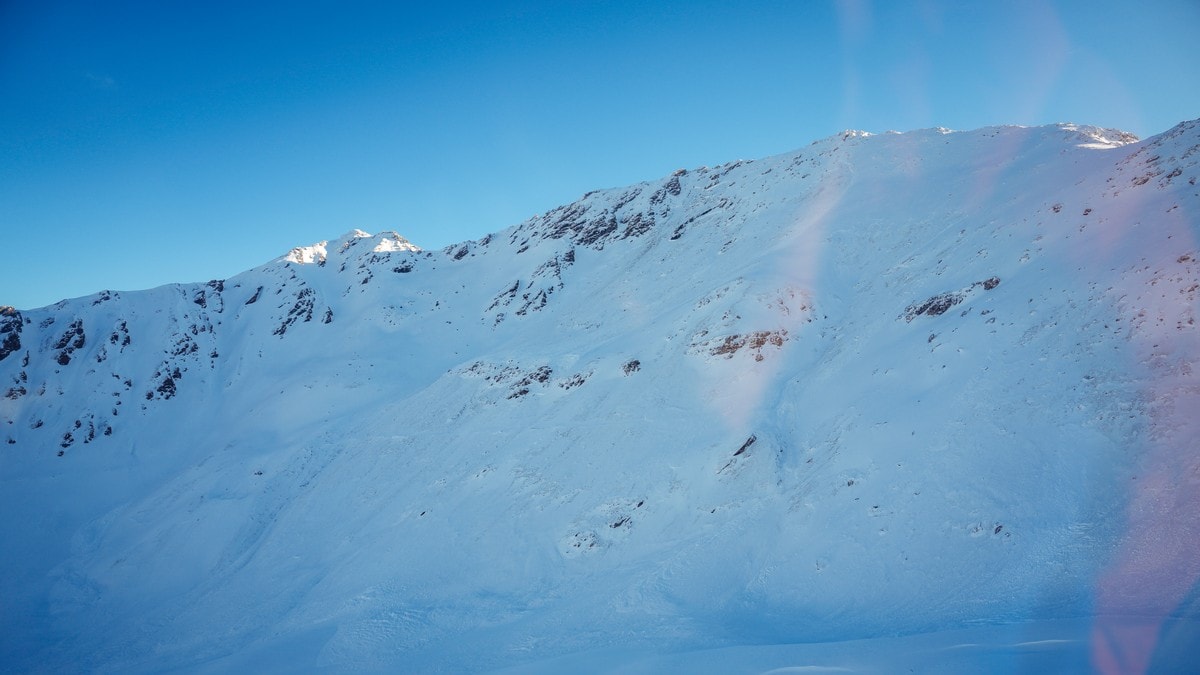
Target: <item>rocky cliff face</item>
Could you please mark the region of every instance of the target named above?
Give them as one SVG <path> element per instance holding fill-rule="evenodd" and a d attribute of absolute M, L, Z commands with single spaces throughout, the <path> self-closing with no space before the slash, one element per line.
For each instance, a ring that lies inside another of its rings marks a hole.
<path fill-rule="evenodd" d="M 10 545 L 2 560 L 2 654 L 19 668 L 152 669 L 212 664 L 223 669 L 282 658 L 287 667 L 480 670 L 620 644 L 680 650 L 753 643 L 833 640 L 1093 613 L 1166 615 L 1200 576 L 1197 470 L 1200 337 L 1195 323 L 1200 287 L 1200 125 L 1191 121 L 1141 143 L 1123 133 L 1072 125 L 829 137 L 793 154 L 684 171 L 655 182 L 596 192 L 482 240 L 424 252 L 394 233 L 351 232 L 222 281 L 95 295 L 33 310 L 0 309 L 0 532 Z"/>

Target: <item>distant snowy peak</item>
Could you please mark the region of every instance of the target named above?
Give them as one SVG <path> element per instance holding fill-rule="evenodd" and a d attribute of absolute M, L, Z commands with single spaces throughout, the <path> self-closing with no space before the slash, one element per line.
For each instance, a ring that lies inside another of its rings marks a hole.
<path fill-rule="evenodd" d="M 371 252 L 421 252 L 421 248 L 413 244 L 395 231 L 387 231 L 374 235 L 359 229 L 354 229 L 332 242 L 325 240 L 309 246 L 294 247 L 281 261 L 299 264 L 316 264 L 321 265 L 325 263 L 331 250 L 342 253 L 361 246 L 364 239 L 375 245 L 371 248 Z"/>
<path fill-rule="evenodd" d="M 1039 126 L 1007 125 L 998 125 L 969 130 L 957 130 L 939 126 L 931 128 L 905 132 L 890 130 L 883 135 L 893 137 L 935 135 L 943 136 L 958 135 L 970 135 L 992 137 L 1005 133 L 1038 133 L 1047 140 L 1058 138 L 1078 147 L 1098 149 L 1114 148 L 1138 142 L 1140 138 L 1134 134 L 1118 129 L 1068 123 L 1059 123 Z M 815 141 L 811 145 L 828 144 L 836 144 L 845 140 L 873 137 L 871 133 L 860 131 L 847 130 L 839 134 Z"/>
<path fill-rule="evenodd" d="M 1136 135 L 1122 130 L 1069 123 L 1062 123 L 1054 126 L 1084 141 L 1083 147 L 1093 147 L 1102 148 L 1117 147 L 1134 143 L 1140 140 Z"/>
<path fill-rule="evenodd" d="M 282 258 L 283 261 L 300 264 L 311 264 L 315 263 L 320 264 L 325 262 L 327 255 L 326 249 L 328 242 L 324 241 L 312 245 L 294 248 Z"/>
<path fill-rule="evenodd" d="M 875 134 L 861 130 L 848 129 L 830 138 L 835 138 L 843 141 L 858 138 L 867 138 L 872 136 Z"/>
<path fill-rule="evenodd" d="M 393 231 L 386 231 L 374 237 L 376 243 L 372 251 L 377 252 L 407 251 L 418 252 L 423 249 L 411 243 L 404 237 Z M 363 233 L 364 236 L 371 236 Z"/>

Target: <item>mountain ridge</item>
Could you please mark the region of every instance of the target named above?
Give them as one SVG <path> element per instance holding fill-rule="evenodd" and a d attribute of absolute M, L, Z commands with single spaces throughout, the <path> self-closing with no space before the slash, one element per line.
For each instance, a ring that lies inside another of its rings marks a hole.
<path fill-rule="evenodd" d="M 479 239 L 422 252 L 398 234 L 353 231 L 224 280 L 100 294 L 0 316 L 0 418 L 5 539 L 26 544 L 3 558 L 3 597 L 14 598 L 0 646 L 10 663 L 115 670 L 228 665 L 257 654 L 282 659 L 299 636 L 323 636 L 292 668 L 481 670 L 629 643 L 669 648 L 840 640 L 958 628 L 970 622 L 1138 613 L 1167 617 L 1200 573 L 1186 546 L 1161 553 L 1145 533 L 1177 541 L 1200 525 L 1186 510 L 1191 484 L 1158 478 L 1151 495 L 1130 487 L 1148 476 L 1192 475 L 1197 393 L 1198 124 L 1194 120 L 1137 143 L 1121 132 L 1069 125 L 831 136 L 793 153 L 677 172 L 661 179 L 596 192 Z"/>

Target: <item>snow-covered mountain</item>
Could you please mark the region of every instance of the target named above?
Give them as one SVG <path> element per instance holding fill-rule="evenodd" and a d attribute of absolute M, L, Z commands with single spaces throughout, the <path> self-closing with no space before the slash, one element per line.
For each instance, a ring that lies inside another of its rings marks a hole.
<path fill-rule="evenodd" d="M 793 664 L 862 670 L 1056 667 L 1061 671 L 1179 665 L 1196 658 L 1197 580 L 1200 576 L 1200 121 L 1142 141 L 1118 131 L 1071 125 L 837 135 L 781 156 L 677 172 L 662 180 L 595 192 L 481 240 L 425 252 L 395 233 L 348 232 L 225 280 L 88 296 L 38 310 L 0 309 L 0 664 L 11 671 L 475 671 L 512 667 L 519 671 L 752 672 Z"/>

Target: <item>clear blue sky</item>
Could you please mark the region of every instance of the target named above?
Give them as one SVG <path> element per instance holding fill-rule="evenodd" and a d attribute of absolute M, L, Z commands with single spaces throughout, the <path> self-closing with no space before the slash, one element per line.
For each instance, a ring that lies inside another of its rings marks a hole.
<path fill-rule="evenodd" d="M 875 132 L 942 126 L 965 130 L 993 124 L 1088 123 L 1152 135 L 1200 114 L 1200 1 L 1152 2 L 761 2 L 651 1 L 473 2 L 231 2 L 3 0 L 0 7 L 0 301 L 26 309 L 106 289 L 126 290 L 230 276 L 301 246 L 349 231 L 395 229 L 426 249 L 494 232 L 596 189 L 661 177 L 674 170 L 784 152 L 850 127 Z"/>

